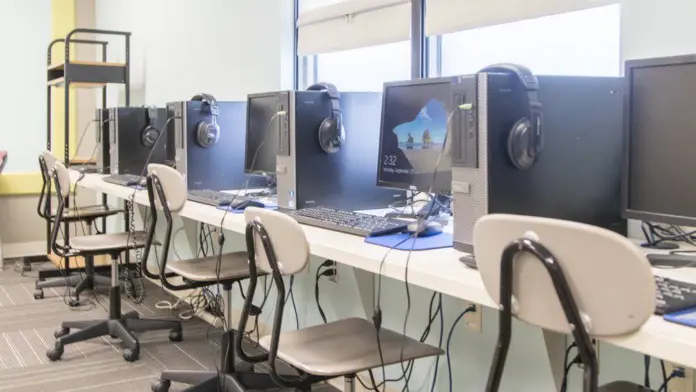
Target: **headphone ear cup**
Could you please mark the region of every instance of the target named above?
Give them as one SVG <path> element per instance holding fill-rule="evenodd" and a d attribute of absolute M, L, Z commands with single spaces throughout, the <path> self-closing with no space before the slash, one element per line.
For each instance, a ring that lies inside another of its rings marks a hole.
<path fill-rule="evenodd" d="M 160 132 L 156 129 L 150 126 L 149 126 L 141 133 L 141 141 L 144 146 L 150 148 L 154 146 L 160 136 Z"/>
<path fill-rule="evenodd" d="M 200 145 L 205 148 L 210 147 L 215 144 L 218 140 L 220 135 L 220 129 L 219 125 L 215 123 L 211 123 L 203 121 L 198 124 L 197 131 L 197 140 Z"/>
<path fill-rule="evenodd" d="M 510 132 L 507 143 L 508 155 L 513 165 L 520 170 L 526 170 L 533 166 L 536 161 L 536 154 L 532 155 L 530 153 L 532 149 L 533 137 L 533 127 L 529 119 L 525 117 L 516 122 Z"/>
<path fill-rule="evenodd" d="M 343 141 L 342 130 L 339 130 L 337 121 L 332 118 L 327 118 L 320 124 L 318 136 L 320 147 L 327 153 L 332 154 L 338 152 Z"/>

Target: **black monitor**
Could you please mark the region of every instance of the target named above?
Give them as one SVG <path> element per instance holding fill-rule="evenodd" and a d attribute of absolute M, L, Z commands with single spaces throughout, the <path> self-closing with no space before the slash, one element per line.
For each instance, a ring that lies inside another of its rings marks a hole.
<path fill-rule="evenodd" d="M 258 172 L 275 173 L 276 169 L 276 159 L 280 119 L 278 115 L 278 93 L 263 93 L 261 94 L 252 94 L 248 95 L 247 116 L 247 126 L 245 156 L 245 172 L 249 174 Z"/>
<path fill-rule="evenodd" d="M 696 101 L 696 56 L 681 56 L 668 58 L 628 61 L 625 70 L 625 134 L 626 148 L 623 186 L 622 209 L 625 218 L 669 224 L 696 226 L 696 175 L 690 170 L 696 167 L 696 155 L 693 150 L 696 145 L 696 111 L 693 106 Z"/>
<path fill-rule="evenodd" d="M 431 189 L 433 193 L 449 193 L 451 189 L 451 160 L 447 152 L 443 153 L 438 167 L 436 180 L 433 185 L 433 176 L 438 158 L 443 150 L 443 144 L 447 130 L 447 122 L 451 104 L 451 78 L 436 78 L 430 79 L 384 83 L 377 182 L 378 186 L 402 189 L 409 189 L 427 192 Z"/>

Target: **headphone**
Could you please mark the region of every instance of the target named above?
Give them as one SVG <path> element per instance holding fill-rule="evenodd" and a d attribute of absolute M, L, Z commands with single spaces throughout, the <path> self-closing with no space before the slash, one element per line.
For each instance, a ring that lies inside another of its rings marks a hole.
<path fill-rule="evenodd" d="M 331 116 L 324 119 L 319 128 L 318 137 L 321 148 L 327 153 L 335 153 L 339 151 L 340 147 L 345 141 L 345 131 L 342 124 L 342 112 L 340 106 L 339 93 L 337 89 L 332 83 L 321 82 L 316 84 L 312 85 L 307 88 L 308 91 L 326 91 L 331 100 L 332 108 Z"/>
<path fill-rule="evenodd" d="M 526 91 L 527 98 L 526 103 L 528 110 L 528 115 L 520 119 L 515 123 L 509 133 L 507 145 L 509 157 L 514 166 L 521 170 L 526 170 L 534 165 L 543 148 L 543 109 L 541 104 L 538 99 L 538 91 L 539 89 L 538 80 L 529 69 L 523 66 L 515 64 L 495 64 L 485 68 L 480 72 L 497 72 L 512 75 L 520 82 Z"/>
<path fill-rule="evenodd" d="M 160 137 L 160 130 L 154 127 L 157 122 L 158 114 L 158 109 L 155 107 L 146 107 L 146 125 L 141 134 L 141 141 L 144 146 L 148 148 L 152 148 Z"/>
<path fill-rule="evenodd" d="M 194 101 L 201 101 L 201 111 L 212 116 L 211 122 L 203 121 L 199 122 L 196 129 L 197 141 L 200 146 L 207 148 L 216 144 L 220 136 L 220 127 L 217 122 L 217 118 L 219 114 L 219 108 L 216 99 L 210 94 L 201 93 L 194 96 L 191 100 Z"/>

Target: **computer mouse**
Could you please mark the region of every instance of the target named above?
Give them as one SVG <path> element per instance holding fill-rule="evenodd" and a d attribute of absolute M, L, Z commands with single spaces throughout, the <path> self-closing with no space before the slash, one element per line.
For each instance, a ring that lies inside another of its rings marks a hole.
<path fill-rule="evenodd" d="M 266 208 L 264 204 L 258 201 L 254 200 L 245 200 L 236 205 L 235 208 L 237 210 L 244 209 L 248 207 Z"/>
<path fill-rule="evenodd" d="M 418 237 L 426 237 L 435 235 L 441 233 L 444 229 L 442 225 L 434 221 L 421 220 L 420 222 L 418 221 L 408 224 L 407 228 L 407 232 L 412 234 L 417 233 Z"/>

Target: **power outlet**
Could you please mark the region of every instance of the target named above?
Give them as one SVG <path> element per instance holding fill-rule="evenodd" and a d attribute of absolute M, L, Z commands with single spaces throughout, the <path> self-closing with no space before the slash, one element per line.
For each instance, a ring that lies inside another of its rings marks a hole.
<path fill-rule="evenodd" d="M 665 362 L 667 374 L 668 376 L 677 368 L 683 369 L 684 377 L 675 377 L 670 380 L 668 384 L 667 392 L 694 392 L 694 369 L 684 368 L 683 366 L 671 363 Z"/>
<path fill-rule="evenodd" d="M 338 271 L 338 267 L 337 262 L 333 261 L 331 267 L 334 271 L 334 275 L 328 277 L 331 282 L 338 283 L 339 275 Z"/>
<path fill-rule="evenodd" d="M 463 322 L 467 328 L 471 331 L 480 333 L 482 330 L 482 309 L 481 305 L 475 305 L 475 310 L 466 314 L 463 318 Z M 464 307 L 467 308 L 474 304 L 466 302 Z"/>

